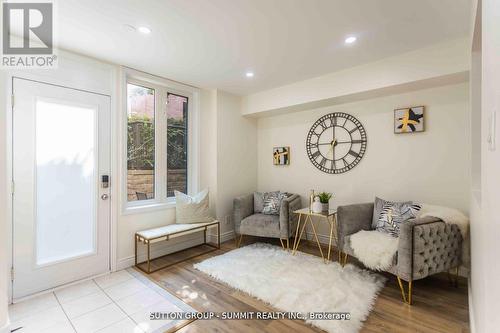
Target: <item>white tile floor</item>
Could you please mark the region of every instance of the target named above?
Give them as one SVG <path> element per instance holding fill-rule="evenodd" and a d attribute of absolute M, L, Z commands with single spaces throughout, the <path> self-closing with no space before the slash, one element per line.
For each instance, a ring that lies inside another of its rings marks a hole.
<path fill-rule="evenodd" d="M 128 269 L 77 284 L 18 303 L 11 305 L 9 311 L 12 329 L 20 328 L 16 333 L 36 332 L 41 333 L 91 332 L 108 333 L 141 333 L 166 330 L 174 325 L 174 322 L 166 320 L 149 320 L 150 312 L 194 312 L 195 310 L 167 292 L 135 270 Z"/>

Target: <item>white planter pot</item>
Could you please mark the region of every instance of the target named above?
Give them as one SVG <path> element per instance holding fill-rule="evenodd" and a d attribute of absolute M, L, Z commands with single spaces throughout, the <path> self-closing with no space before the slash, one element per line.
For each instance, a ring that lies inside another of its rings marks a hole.
<path fill-rule="evenodd" d="M 321 213 L 323 209 L 323 204 L 319 202 L 314 202 L 312 206 L 312 212 L 315 213 Z"/>

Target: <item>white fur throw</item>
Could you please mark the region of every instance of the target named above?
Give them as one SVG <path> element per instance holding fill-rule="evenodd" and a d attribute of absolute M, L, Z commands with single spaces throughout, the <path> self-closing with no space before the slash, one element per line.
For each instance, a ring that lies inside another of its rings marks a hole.
<path fill-rule="evenodd" d="M 462 265 L 468 269 L 470 265 L 469 236 L 468 232 L 469 230 L 469 218 L 459 211 L 455 209 L 447 207 L 433 205 L 427 204 L 422 204 L 421 209 L 417 214 L 417 218 L 426 217 L 430 216 L 438 218 L 448 224 L 456 224 L 460 231 L 462 235 L 463 240 L 462 245 Z"/>
<path fill-rule="evenodd" d="M 455 209 L 447 207 L 433 205 L 427 204 L 422 204 L 420 211 L 417 212 L 417 218 L 428 217 L 435 217 L 440 219 L 448 224 L 456 224 L 460 230 L 462 235 L 465 240 L 468 233 L 469 221 L 468 217 L 459 211 Z"/>
<path fill-rule="evenodd" d="M 397 251 L 398 247 L 398 238 L 392 236 L 386 233 L 377 231 L 376 230 L 370 231 L 362 230 L 350 236 L 350 245 L 353 250 L 356 257 L 359 260 L 368 268 L 375 270 L 386 270 L 392 266 L 393 258 Z"/>

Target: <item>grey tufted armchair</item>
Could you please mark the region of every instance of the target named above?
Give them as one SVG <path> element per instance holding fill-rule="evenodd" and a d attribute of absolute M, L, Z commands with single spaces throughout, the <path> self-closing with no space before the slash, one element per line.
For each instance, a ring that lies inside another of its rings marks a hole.
<path fill-rule="evenodd" d="M 462 241 L 462 236 L 459 229 L 456 225 L 448 224 L 437 218 L 431 217 L 426 217 L 409 220 L 401 225 L 400 230 L 398 250 L 393 260 L 393 264 L 387 271 L 397 276 L 404 303 L 412 304 L 412 281 L 424 278 L 430 275 L 442 272 L 446 272 L 453 268 L 458 269 L 461 263 Z M 350 243 L 350 236 L 358 231 L 371 229 L 372 219 L 374 207 L 373 203 L 338 206 L 337 215 L 338 249 L 344 253 L 343 264 L 347 261 L 348 255 L 354 256 Z M 408 296 L 406 294 L 402 279 L 408 282 Z"/>
<path fill-rule="evenodd" d="M 233 199 L 233 214 L 235 229 L 235 233 L 239 235 L 239 240 L 236 236 L 238 248 L 240 246 L 243 235 L 248 235 L 275 238 L 279 238 L 283 248 L 285 248 L 283 241 L 286 240 L 286 248 L 289 248 L 289 239 L 292 235 L 296 227 L 297 220 L 297 216 L 291 212 L 301 208 L 301 200 L 299 195 L 293 194 L 282 200 L 279 215 L 268 215 L 254 212 L 254 193 L 242 196 Z"/>

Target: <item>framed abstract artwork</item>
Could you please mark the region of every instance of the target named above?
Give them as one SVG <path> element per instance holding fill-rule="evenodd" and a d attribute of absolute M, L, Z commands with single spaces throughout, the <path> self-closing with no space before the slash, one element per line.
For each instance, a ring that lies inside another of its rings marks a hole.
<path fill-rule="evenodd" d="M 417 106 L 415 107 L 403 108 L 394 110 L 394 133 L 397 134 L 405 133 L 424 132 L 424 106 Z"/>
<path fill-rule="evenodd" d="M 289 165 L 290 163 L 290 147 L 274 147 L 273 150 L 273 161 L 274 165 Z"/>

